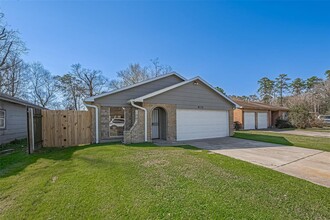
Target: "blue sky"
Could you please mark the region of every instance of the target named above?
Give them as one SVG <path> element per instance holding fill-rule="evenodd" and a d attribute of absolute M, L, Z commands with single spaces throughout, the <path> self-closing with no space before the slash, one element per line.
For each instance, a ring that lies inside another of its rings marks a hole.
<path fill-rule="evenodd" d="M 130 63 L 149 64 L 150 59 L 159 57 L 161 63 L 170 65 L 177 72 L 188 78 L 199 75 L 214 85 L 224 88 L 227 94 L 243 95 L 254 94 L 257 90 L 257 80 L 264 76 L 274 78 L 281 73 L 289 74 L 291 78 L 300 77 L 305 78 L 315 75 L 323 78 L 325 70 L 330 69 L 330 2 L 322 1 L 287 1 L 211 1 L 207 2 L 195 1 L 156 1 L 113 2 L 107 1 L 18 1 L 14 0 L 0 2 L 0 9 L 5 13 L 8 24 L 21 32 L 21 38 L 25 41 L 29 51 L 25 58 L 26 61 L 39 61 L 54 74 L 63 74 L 70 69 L 70 65 L 79 62 L 85 67 L 102 70 L 107 77 L 114 78 L 117 71 L 123 69 Z"/>

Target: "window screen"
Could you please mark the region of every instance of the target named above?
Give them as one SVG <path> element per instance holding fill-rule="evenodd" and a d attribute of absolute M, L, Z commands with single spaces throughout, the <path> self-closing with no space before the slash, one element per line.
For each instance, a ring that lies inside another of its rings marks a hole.
<path fill-rule="evenodd" d="M 0 129 L 3 128 L 5 128 L 5 110 L 0 110 Z"/>

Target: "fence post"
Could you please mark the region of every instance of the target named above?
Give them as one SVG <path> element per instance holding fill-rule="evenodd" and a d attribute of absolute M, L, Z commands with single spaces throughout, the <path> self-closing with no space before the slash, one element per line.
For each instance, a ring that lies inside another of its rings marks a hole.
<path fill-rule="evenodd" d="M 34 149 L 34 123 L 33 108 L 28 108 L 28 113 L 27 111 L 28 117 L 28 152 L 29 154 L 33 153 Z"/>

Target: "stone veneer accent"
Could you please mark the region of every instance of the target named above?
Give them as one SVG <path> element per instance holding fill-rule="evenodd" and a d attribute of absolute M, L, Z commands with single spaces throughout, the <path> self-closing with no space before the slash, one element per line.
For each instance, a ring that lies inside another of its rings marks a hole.
<path fill-rule="evenodd" d="M 144 138 L 145 134 L 144 129 L 144 111 L 139 109 L 134 108 L 134 115 L 135 121 L 130 130 L 124 131 L 124 143 L 126 144 L 143 142 L 145 141 Z"/>
<path fill-rule="evenodd" d="M 148 141 L 152 141 L 151 134 L 151 126 L 152 116 L 152 112 L 154 108 L 160 107 L 164 109 L 166 113 L 166 123 L 167 121 L 166 129 L 167 127 L 166 134 L 166 140 L 169 141 L 176 141 L 176 105 L 172 104 L 155 104 L 143 103 L 143 107 L 147 109 L 148 118 L 148 122 L 147 133 Z"/>
<path fill-rule="evenodd" d="M 119 109 L 120 108 L 121 110 L 121 107 L 114 107 L 104 106 L 100 106 L 99 108 L 100 110 L 99 111 L 100 117 L 99 115 L 100 120 L 99 124 L 100 140 L 109 140 L 110 137 L 109 132 L 109 122 L 111 108 L 113 108 L 113 111 L 115 111 Z M 124 114 L 125 122 L 124 131 L 126 131 L 130 130 L 133 125 L 133 113 L 134 115 L 133 108 L 131 107 L 124 107 Z M 95 119 L 94 117 L 93 122 L 95 125 Z"/>
<path fill-rule="evenodd" d="M 101 134 L 100 139 L 108 139 L 109 137 L 109 120 L 110 114 L 109 107 L 105 107 L 103 105 L 100 109 L 100 125 L 101 129 L 100 130 Z"/>

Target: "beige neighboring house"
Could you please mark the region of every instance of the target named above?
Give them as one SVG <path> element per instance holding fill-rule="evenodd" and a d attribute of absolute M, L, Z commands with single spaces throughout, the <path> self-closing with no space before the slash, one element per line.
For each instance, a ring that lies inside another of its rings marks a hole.
<path fill-rule="evenodd" d="M 94 126 L 96 142 L 104 142 L 114 140 L 121 140 L 125 143 L 132 143 L 161 140 L 172 141 L 212 138 L 230 136 L 233 134 L 233 110 L 237 107 L 236 103 L 226 96 L 218 91 L 212 86 L 200 77 L 196 77 L 188 80 L 176 73 L 171 73 L 106 93 L 85 99 L 85 103 L 89 110 L 96 111 L 94 114 Z"/>
<path fill-rule="evenodd" d="M 246 130 L 253 129 L 262 129 L 271 128 L 275 127 L 275 123 L 278 118 L 286 120 L 288 116 L 289 109 L 285 107 L 275 106 L 262 103 L 258 102 L 251 102 L 243 101 L 238 99 L 234 99 L 235 103 L 237 103 L 240 107 L 234 110 L 234 122 L 238 122 L 242 129 Z"/>

